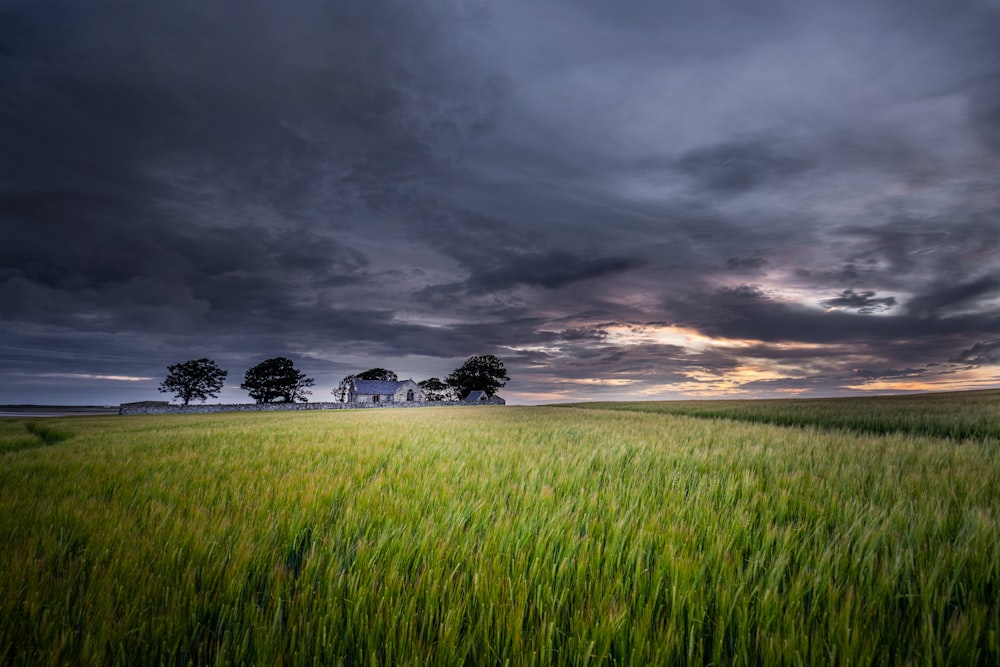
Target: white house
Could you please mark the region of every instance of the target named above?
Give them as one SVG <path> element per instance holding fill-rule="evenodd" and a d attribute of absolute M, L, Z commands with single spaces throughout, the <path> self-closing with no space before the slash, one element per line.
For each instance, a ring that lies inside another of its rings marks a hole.
<path fill-rule="evenodd" d="M 413 402 L 422 403 L 426 402 L 426 395 L 424 391 L 416 382 L 411 379 L 400 381 L 384 381 L 353 379 L 349 385 L 346 401 L 350 403 L 396 403 Z"/>

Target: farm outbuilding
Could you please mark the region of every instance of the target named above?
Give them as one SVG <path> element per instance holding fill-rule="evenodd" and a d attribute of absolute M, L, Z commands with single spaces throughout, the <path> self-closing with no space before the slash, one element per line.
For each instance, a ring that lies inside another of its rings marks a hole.
<path fill-rule="evenodd" d="M 490 396 L 486 391 L 480 390 L 472 390 L 463 400 L 463 402 L 476 404 L 505 405 L 505 400 L 498 395 Z"/>

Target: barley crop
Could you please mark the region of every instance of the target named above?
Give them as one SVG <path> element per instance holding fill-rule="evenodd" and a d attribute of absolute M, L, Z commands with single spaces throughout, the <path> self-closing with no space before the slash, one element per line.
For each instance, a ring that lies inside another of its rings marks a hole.
<path fill-rule="evenodd" d="M 957 439 L 1000 439 L 1000 389 L 948 393 L 808 399 L 648 401 L 638 402 L 598 402 L 560 405 L 556 407 L 635 411 L 722 419 L 789 426 L 835 428 L 861 433 L 878 434 L 905 433 Z"/>
<path fill-rule="evenodd" d="M 996 439 L 952 440 L 906 434 L 864 435 L 812 427 L 789 428 L 648 412 L 543 408 L 438 408 L 430 409 L 0 420 L 0 664 L 219 664 L 349 665 L 996 664 L 1000 658 L 1000 463 Z"/>

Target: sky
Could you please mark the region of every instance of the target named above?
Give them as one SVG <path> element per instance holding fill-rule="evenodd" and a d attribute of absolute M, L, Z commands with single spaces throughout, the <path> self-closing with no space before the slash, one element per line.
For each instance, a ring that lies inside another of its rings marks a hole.
<path fill-rule="evenodd" d="M 269 357 L 286 356 L 316 381 L 311 401 L 326 400 L 345 374 L 383 366 L 406 378 L 444 377 L 472 354 L 496 354 L 512 378 L 500 395 L 519 404 L 590 400 L 827 396 L 997 387 L 1000 376 L 1000 0 L 399 0 L 266 2 L 262 0 L 0 0 L 0 403 L 102 404 L 171 398 L 156 391 L 170 364 L 207 356 L 230 372 L 220 402 L 249 402 L 239 385 L 247 368 Z"/>

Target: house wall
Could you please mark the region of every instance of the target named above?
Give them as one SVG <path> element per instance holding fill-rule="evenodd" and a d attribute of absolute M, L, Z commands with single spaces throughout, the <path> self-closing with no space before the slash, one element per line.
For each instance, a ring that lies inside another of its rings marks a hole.
<path fill-rule="evenodd" d="M 407 393 L 412 390 L 414 394 L 413 402 L 421 403 L 426 402 L 426 396 L 424 391 L 416 382 L 410 381 L 406 381 L 399 387 L 393 396 L 392 400 L 395 402 L 407 403 Z"/>
<path fill-rule="evenodd" d="M 389 394 L 380 394 L 377 403 L 374 399 L 375 395 L 363 394 L 358 394 L 360 395 L 349 396 L 349 403 L 368 404 L 366 403 L 376 404 L 374 403 L 382 404 L 393 401 L 393 395 Z"/>

